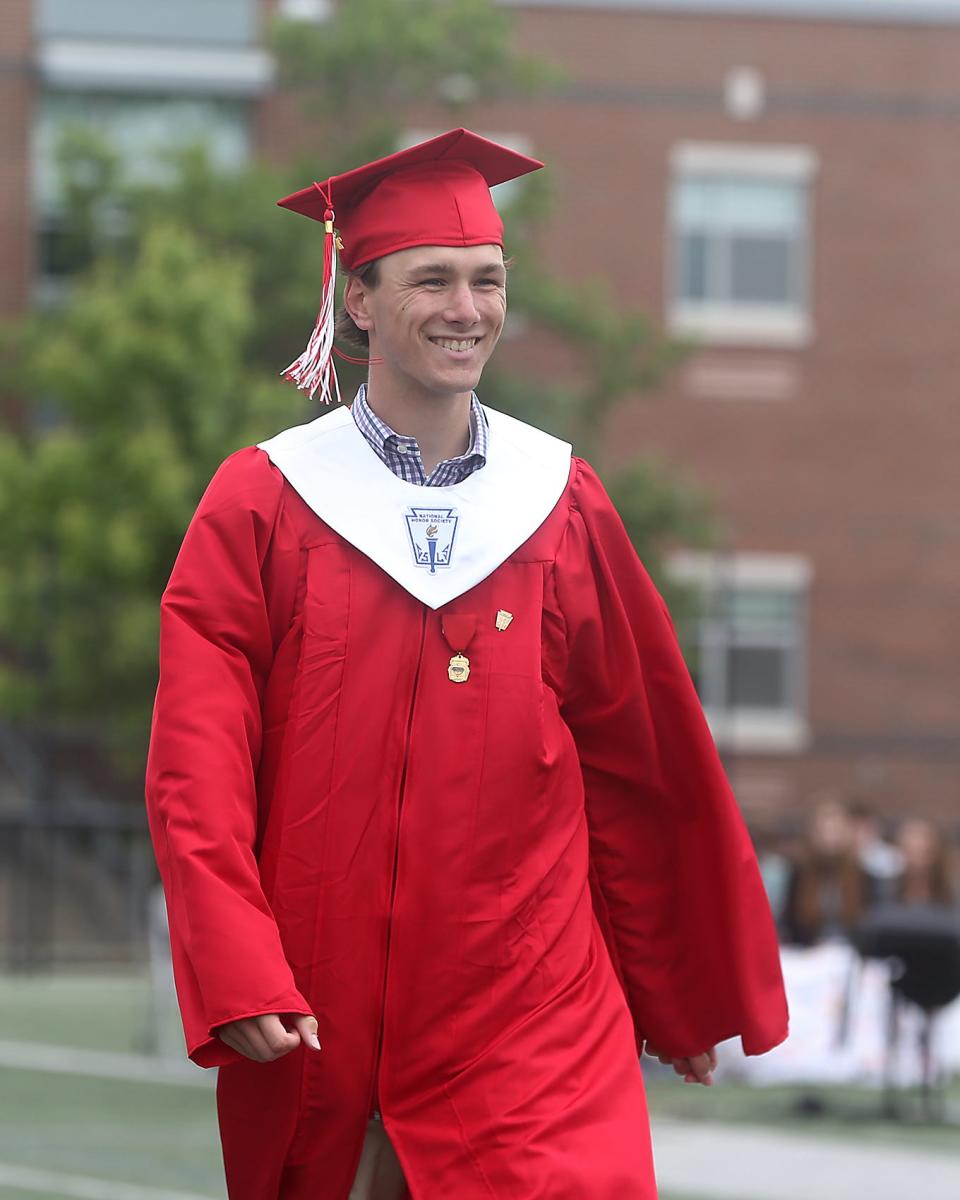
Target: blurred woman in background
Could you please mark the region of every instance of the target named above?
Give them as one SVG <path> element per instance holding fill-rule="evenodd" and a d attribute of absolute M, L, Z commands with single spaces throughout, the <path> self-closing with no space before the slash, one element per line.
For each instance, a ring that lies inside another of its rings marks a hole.
<path fill-rule="evenodd" d="M 852 824 L 847 807 L 834 796 L 823 798 L 816 804 L 792 871 L 783 923 L 784 940 L 795 944 L 810 945 L 829 939 L 846 939 L 862 917 L 868 903 L 868 882 L 854 846 Z"/>
<path fill-rule="evenodd" d="M 901 903 L 952 905 L 956 900 L 956 891 L 951 878 L 948 847 L 942 832 L 932 821 L 919 817 L 910 817 L 903 821 L 897 831 L 896 842 L 902 858 L 902 871 L 898 879 L 897 898 Z"/>

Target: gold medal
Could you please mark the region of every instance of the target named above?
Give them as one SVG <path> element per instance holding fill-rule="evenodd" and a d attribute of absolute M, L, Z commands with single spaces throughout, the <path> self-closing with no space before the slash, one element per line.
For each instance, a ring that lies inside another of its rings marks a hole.
<path fill-rule="evenodd" d="M 457 653 L 452 656 L 448 665 L 448 678 L 455 683 L 462 683 L 467 681 L 469 677 L 470 671 L 469 659 L 461 653 Z"/>
<path fill-rule="evenodd" d="M 462 613 L 442 613 L 441 618 L 441 628 L 443 636 L 453 653 L 448 665 L 448 679 L 456 683 L 465 683 L 470 677 L 470 661 L 464 652 L 469 646 L 477 629 L 478 621 L 476 614 Z"/>
<path fill-rule="evenodd" d="M 513 614 L 504 610 L 498 610 L 495 622 L 497 631 L 505 631 L 513 620 Z"/>

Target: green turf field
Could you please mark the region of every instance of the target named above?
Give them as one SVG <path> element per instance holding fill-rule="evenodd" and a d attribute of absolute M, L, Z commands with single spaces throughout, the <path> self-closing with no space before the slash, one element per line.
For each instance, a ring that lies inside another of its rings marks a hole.
<path fill-rule="evenodd" d="M 29 976 L 0 974 L 0 1039 L 22 1039 L 95 1049 L 139 1052 L 144 1049 L 147 1032 L 147 986 L 145 978 L 138 973 L 106 974 L 87 973 Z"/>
<path fill-rule="evenodd" d="M 186 1083 L 158 1082 L 155 1078 L 135 1079 L 100 1078 L 85 1072 L 100 1059 L 72 1053 L 78 1051 L 142 1055 L 148 1044 L 148 990 L 144 977 L 115 974 L 0 977 L 0 1178 L 0 1200 L 165 1200 L 225 1196 L 215 1122 L 212 1074 L 192 1070 Z M 754 1089 L 721 1082 L 712 1089 L 687 1087 L 665 1075 L 649 1082 L 651 1114 L 701 1122 L 720 1121 L 771 1125 L 789 1131 L 803 1130 L 865 1144 L 879 1141 L 954 1151 L 960 1163 L 960 1139 L 955 1128 L 915 1121 L 881 1122 L 877 1092 L 847 1087 L 822 1093 L 824 1115 L 802 1120 L 796 1115 L 797 1088 Z M 9 1066 L 11 1056 L 35 1046 L 48 1047 L 42 1069 Z M 698 1196 L 663 1193 L 661 1200 L 702 1200 Z M 960 1087 L 954 1087 L 951 1102 L 960 1109 Z M 49 1047 L 62 1048 L 62 1055 L 49 1055 Z"/>
<path fill-rule="evenodd" d="M 23 1070 L 0 1071 L 0 1162 L 184 1190 L 222 1196 L 222 1178 L 214 1128 L 213 1097 L 211 1090 L 67 1076 Z"/>
<path fill-rule="evenodd" d="M 14 1167 L 134 1185 L 222 1198 L 225 1194 L 216 1131 L 212 1073 L 207 1087 L 113 1079 L 0 1066 L 0 1196 L 5 1200 L 59 1200 L 71 1192 L 28 1190 L 3 1182 L 3 1167 Z M 136 974 L 0 978 L 0 1042 L 52 1043 L 60 1047 L 142 1054 L 147 1040 L 147 986 Z"/>

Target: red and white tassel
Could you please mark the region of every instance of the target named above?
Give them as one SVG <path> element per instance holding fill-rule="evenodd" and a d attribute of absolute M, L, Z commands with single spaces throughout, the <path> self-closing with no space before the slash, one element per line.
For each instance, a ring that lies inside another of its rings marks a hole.
<path fill-rule="evenodd" d="M 300 390 L 306 391 L 311 399 L 319 389 L 321 403 L 328 404 L 341 400 L 338 380 L 333 358 L 335 323 L 335 295 L 337 260 L 334 226 L 334 211 L 328 206 L 324 214 L 323 290 L 319 313 L 312 335 L 304 352 L 282 372 L 283 377 L 295 383 Z"/>

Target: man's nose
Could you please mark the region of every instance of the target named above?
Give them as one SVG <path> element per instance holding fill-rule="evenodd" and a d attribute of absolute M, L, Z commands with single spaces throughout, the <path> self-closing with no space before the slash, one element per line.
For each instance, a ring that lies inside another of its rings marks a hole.
<path fill-rule="evenodd" d="M 448 293 L 444 314 L 445 318 L 452 323 L 468 325 L 475 323 L 481 318 L 472 289 L 468 283 L 462 283 L 451 287 Z"/>

